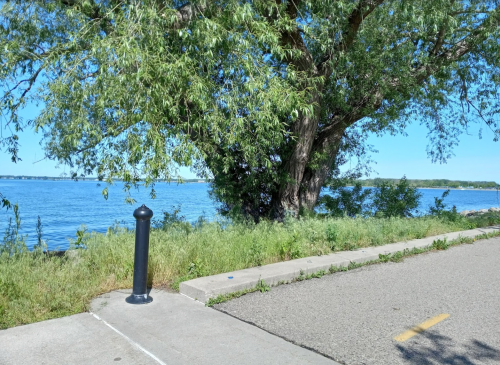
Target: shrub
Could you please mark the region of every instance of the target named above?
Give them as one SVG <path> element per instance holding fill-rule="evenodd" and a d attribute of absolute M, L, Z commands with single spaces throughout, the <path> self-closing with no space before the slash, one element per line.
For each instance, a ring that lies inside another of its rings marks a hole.
<path fill-rule="evenodd" d="M 451 190 L 446 190 L 440 198 L 434 196 L 434 206 L 429 206 L 429 214 L 435 216 L 446 219 L 452 221 L 456 221 L 461 218 L 457 211 L 454 205 L 451 210 L 446 210 L 446 204 L 444 204 L 444 200 L 449 194 Z"/>
<path fill-rule="evenodd" d="M 361 215 L 369 215 L 369 205 L 367 201 L 371 194 L 371 189 L 363 189 L 360 182 L 356 182 L 353 187 L 346 187 L 347 182 L 341 180 L 330 184 L 330 191 L 334 196 L 326 195 L 322 196 L 319 200 L 319 205 L 328 212 L 328 214 L 334 217 L 344 217 L 342 216 L 355 217 Z"/>
<path fill-rule="evenodd" d="M 185 216 L 180 215 L 181 210 L 181 206 L 179 204 L 177 207 L 173 206 L 171 212 L 166 211 L 162 211 L 163 218 L 161 220 L 155 219 L 152 221 L 152 225 L 153 229 L 159 229 L 167 232 L 172 230 L 176 230 L 184 232 L 187 236 L 192 231 L 193 227 L 190 223 L 186 221 Z M 199 217 L 197 224 L 198 226 L 203 225 L 204 217 Z"/>
<path fill-rule="evenodd" d="M 396 185 L 386 181 L 378 183 L 374 189 L 363 189 L 360 182 L 356 182 L 353 187 L 346 187 L 348 181 L 344 180 L 339 180 L 330 184 L 330 191 L 333 195 L 325 195 L 319 199 L 319 205 L 330 215 L 334 217 L 341 217 L 345 216 L 350 217 L 362 216 L 366 217 L 374 215 L 379 218 L 384 217 L 412 217 L 417 211 L 420 201 L 421 195 L 416 188 L 410 186 L 405 176 Z"/>
<path fill-rule="evenodd" d="M 421 195 L 416 188 L 410 186 L 405 175 L 397 184 L 392 184 L 388 182 L 383 182 L 377 185 L 374 193 L 372 206 L 376 216 L 381 217 L 411 217 L 416 213 L 418 213 L 417 208 L 419 205 Z"/>
<path fill-rule="evenodd" d="M 434 198 L 434 206 L 429 206 L 429 213 L 430 215 L 441 216 L 444 211 L 445 211 L 446 205 L 443 201 L 449 195 L 450 191 L 451 190 L 447 190 L 442 194 L 441 198 L 435 197 Z"/>

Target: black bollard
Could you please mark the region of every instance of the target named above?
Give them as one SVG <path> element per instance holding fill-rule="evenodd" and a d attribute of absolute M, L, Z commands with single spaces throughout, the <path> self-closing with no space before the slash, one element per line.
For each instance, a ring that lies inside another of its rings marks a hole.
<path fill-rule="evenodd" d="M 136 219 L 135 259 L 134 260 L 133 287 L 132 295 L 126 298 L 126 302 L 132 304 L 146 304 L 152 302 L 153 299 L 147 294 L 147 276 L 148 264 L 149 242 L 150 221 L 154 212 L 144 205 L 141 206 L 141 207 L 135 210 L 133 214 Z"/>

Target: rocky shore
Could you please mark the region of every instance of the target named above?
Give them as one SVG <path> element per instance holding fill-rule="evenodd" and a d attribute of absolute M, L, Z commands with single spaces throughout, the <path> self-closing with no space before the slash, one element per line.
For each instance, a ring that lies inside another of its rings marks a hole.
<path fill-rule="evenodd" d="M 465 216 L 481 215 L 484 214 L 491 212 L 500 212 L 500 208 L 496 208 L 492 207 L 488 209 L 472 210 L 466 210 L 459 212 L 460 215 Z"/>

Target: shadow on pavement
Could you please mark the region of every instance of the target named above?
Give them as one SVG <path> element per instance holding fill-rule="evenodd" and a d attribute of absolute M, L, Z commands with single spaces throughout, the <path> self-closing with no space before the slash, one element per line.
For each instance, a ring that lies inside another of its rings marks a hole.
<path fill-rule="evenodd" d="M 450 338 L 436 333 L 432 331 L 426 331 L 418 335 L 422 340 L 418 342 L 410 342 L 407 344 L 397 344 L 396 347 L 399 350 L 401 358 L 408 364 L 430 365 L 441 364 L 466 365 L 479 365 L 490 359 L 487 363 L 491 363 L 500 361 L 500 351 L 478 340 L 471 340 L 467 343 L 458 344 Z"/>

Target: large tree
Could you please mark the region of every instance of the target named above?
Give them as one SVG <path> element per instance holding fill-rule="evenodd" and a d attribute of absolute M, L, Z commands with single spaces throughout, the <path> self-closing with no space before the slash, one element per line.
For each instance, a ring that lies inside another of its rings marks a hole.
<path fill-rule="evenodd" d="M 499 135 L 497 92 L 500 80 L 500 0 L 336 0 L 310 1 L 292 0 L 222 1 L 102 0 L 26 0 L 4 2 L 1 12 L 0 51 L 2 66 L 0 77 L 5 89 L 1 106 L 14 132 L 2 141 L 16 160 L 18 149 L 16 131 L 30 125 L 44 131 L 47 156 L 74 167 L 75 175 L 96 173 L 104 179 L 123 178 L 127 184 L 135 184 L 144 176 L 148 185 L 162 178 L 172 178 L 177 165 L 194 165 L 200 173 L 213 177 L 212 194 L 226 210 L 236 208 L 257 219 L 265 215 L 281 220 L 288 211 L 296 215 L 301 208 L 314 209 L 321 189 L 350 155 L 363 156 L 368 133 L 399 133 L 414 119 L 429 126 L 431 158 L 444 161 L 470 123 L 479 122 Z M 44 110 L 34 121 L 22 121 L 18 115 L 24 104 L 42 102 Z"/>

